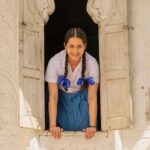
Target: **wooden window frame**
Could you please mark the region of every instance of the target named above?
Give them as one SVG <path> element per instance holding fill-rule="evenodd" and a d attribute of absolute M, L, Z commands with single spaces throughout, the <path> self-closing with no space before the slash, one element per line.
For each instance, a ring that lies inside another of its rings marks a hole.
<path fill-rule="evenodd" d="M 132 126 L 132 102 L 130 94 L 129 81 L 129 71 L 128 48 L 128 31 L 126 27 L 127 25 L 127 0 L 109 0 L 105 2 L 96 0 L 88 0 L 87 7 L 87 11 L 95 23 L 97 23 L 99 27 L 99 46 L 100 50 L 99 54 L 100 62 L 100 81 L 101 117 L 101 130 L 106 131 L 125 128 L 128 128 Z M 53 0 L 49 0 L 46 2 L 39 0 L 38 2 L 34 0 L 31 3 L 31 0 L 21 0 L 20 5 L 20 54 L 20 71 L 20 111 L 29 109 L 25 103 L 25 99 L 32 99 L 28 101 L 31 102 L 33 97 L 34 102 L 37 95 L 32 95 L 30 91 L 24 91 L 28 88 L 26 86 L 30 85 L 30 81 L 33 81 L 34 85 L 32 91 L 38 83 L 39 87 L 39 91 L 43 89 L 44 90 L 44 23 L 48 21 L 48 16 L 54 12 L 55 5 Z M 27 113 L 22 115 L 20 114 L 20 121 L 25 114 L 30 117 L 26 120 L 30 123 L 25 123 L 20 125 L 21 127 L 25 127 L 37 129 L 44 129 L 44 104 L 44 92 L 40 94 L 39 104 L 41 103 L 39 116 L 35 115 L 33 122 L 36 120 L 36 117 L 40 118 L 43 122 L 38 125 L 32 126 L 31 120 L 32 112 L 27 111 Z M 36 64 L 36 59 L 34 55 L 34 61 L 30 57 L 29 52 L 25 52 L 31 48 L 31 53 L 33 56 L 36 49 L 38 50 L 39 58 L 38 67 L 34 66 L 34 62 Z M 108 58 L 110 53 L 114 54 L 113 57 Z M 26 47 L 29 41 L 31 47 Z M 39 44 L 38 46 L 34 47 L 35 42 Z M 122 93 L 123 98 L 118 94 Z M 26 56 L 29 60 L 24 60 Z M 27 32 L 32 32 L 27 35 L 26 37 Z M 25 80 L 28 76 L 29 80 Z M 116 102 L 116 106 L 112 105 Z M 31 63 L 33 67 L 30 66 L 30 61 Z M 117 89 L 120 92 L 120 93 L 117 93 Z M 35 5 L 36 2 L 39 5 Z M 121 59 L 117 60 L 117 57 Z M 103 135 L 106 135 L 105 131 Z M 30 37 L 31 39 L 33 42 L 30 41 Z M 118 67 L 116 64 L 119 63 Z M 39 10 L 38 8 L 34 6 L 38 6 Z M 45 134 L 45 131 L 42 133 Z"/>

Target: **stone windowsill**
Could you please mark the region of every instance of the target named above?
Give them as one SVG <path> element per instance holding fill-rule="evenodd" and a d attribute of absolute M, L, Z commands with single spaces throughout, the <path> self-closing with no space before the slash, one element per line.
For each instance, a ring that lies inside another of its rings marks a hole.
<path fill-rule="evenodd" d="M 63 133 L 62 131 L 62 136 L 69 137 L 75 136 L 79 137 L 83 136 L 84 132 L 79 131 L 75 132 L 71 131 L 64 131 Z M 101 137 L 108 137 L 108 132 L 97 131 L 95 134 L 95 137 L 98 137 L 96 138 Z M 51 133 L 47 130 L 42 130 L 44 131 L 40 132 L 40 136 L 51 136 Z"/>

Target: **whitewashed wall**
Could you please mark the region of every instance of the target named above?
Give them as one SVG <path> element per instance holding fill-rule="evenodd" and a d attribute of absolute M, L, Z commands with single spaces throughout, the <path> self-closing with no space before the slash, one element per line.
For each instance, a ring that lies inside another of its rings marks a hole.
<path fill-rule="evenodd" d="M 18 10 L 19 10 L 18 4 L 18 0 L 0 0 L 0 150 L 27 150 L 33 143 L 37 143 L 35 137 L 34 139 L 35 133 L 35 131 L 19 128 L 18 115 L 18 102 L 19 93 L 18 95 L 19 87 L 19 69 L 18 71 L 19 66 L 18 62 L 19 46 L 18 41 L 19 43 L 19 31 L 19 18 L 18 20 L 19 16 Z"/>
<path fill-rule="evenodd" d="M 121 150 L 122 145 L 124 150 L 146 150 L 150 149 L 150 130 L 149 121 L 146 121 L 146 113 L 149 100 L 150 102 L 148 91 L 150 87 L 150 19 L 150 11 L 149 7 L 150 5 L 150 1 L 146 0 L 133 0 L 128 2 L 129 25 L 133 26 L 134 30 L 129 31 L 130 76 L 131 82 L 131 88 L 133 100 L 133 129 L 128 130 L 124 130 L 120 131 L 123 143 L 121 146 L 121 140 L 118 133 L 111 132 L 107 135 L 96 135 L 93 140 L 87 141 L 80 135 L 75 135 L 75 137 L 66 134 L 66 136 L 59 142 L 61 146 L 65 141 L 65 146 L 69 148 L 71 145 L 73 150 L 78 147 L 78 149 L 102 149 L 109 150 L 114 149 Z M 18 67 L 19 69 L 19 62 L 18 58 L 19 50 L 18 38 L 19 32 L 19 21 L 18 4 L 18 0 L 1 0 L 0 3 L 0 150 L 38 150 L 39 143 L 36 137 L 37 133 L 33 130 L 19 128 L 18 113 L 18 108 L 19 74 Z M 55 142 L 51 137 L 47 136 L 42 136 L 40 140 L 41 150 L 48 150 L 51 145 L 53 149 L 59 149 L 58 142 Z M 73 146 L 73 139 L 77 146 Z M 82 144 L 82 147 L 79 147 L 79 144 Z M 67 139 L 71 140 L 69 143 Z M 89 147 L 89 142 L 91 144 Z"/>
<path fill-rule="evenodd" d="M 128 11 L 129 25 L 134 27 L 134 30 L 130 30 L 129 33 L 129 44 L 130 64 L 130 68 L 131 86 L 133 101 L 133 128 L 132 130 L 122 131 L 123 144 L 124 150 L 149 150 L 150 148 L 150 121 L 146 121 L 146 112 L 148 109 L 148 105 L 150 102 L 150 95 L 148 91 L 149 91 L 150 85 L 150 18 L 150 8 L 150 1 L 148 0 L 140 1 L 142 0 L 129 0 L 128 3 Z"/>

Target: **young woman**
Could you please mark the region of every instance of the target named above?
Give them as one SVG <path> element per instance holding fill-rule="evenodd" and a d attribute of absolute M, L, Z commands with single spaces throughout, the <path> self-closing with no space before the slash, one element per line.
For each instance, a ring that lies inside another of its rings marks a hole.
<path fill-rule="evenodd" d="M 50 126 L 49 130 L 55 138 L 60 138 L 62 130 L 69 131 L 85 131 L 85 138 L 91 138 L 95 134 L 97 125 L 97 95 L 99 79 L 99 67 L 96 59 L 86 52 L 85 51 L 87 43 L 86 34 L 82 29 L 78 28 L 71 28 L 66 34 L 64 40 L 64 44 L 65 50 L 63 50 L 51 58 L 48 64 L 46 72 L 46 81 L 48 82 L 49 92 L 49 114 Z"/>

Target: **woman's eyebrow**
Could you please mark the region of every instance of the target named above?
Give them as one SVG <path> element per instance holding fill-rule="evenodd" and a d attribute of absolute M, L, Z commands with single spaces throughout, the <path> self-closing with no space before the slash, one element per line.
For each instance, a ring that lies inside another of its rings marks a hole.
<path fill-rule="evenodd" d="M 69 43 L 70 46 L 73 46 L 73 44 Z"/>

